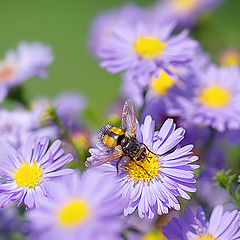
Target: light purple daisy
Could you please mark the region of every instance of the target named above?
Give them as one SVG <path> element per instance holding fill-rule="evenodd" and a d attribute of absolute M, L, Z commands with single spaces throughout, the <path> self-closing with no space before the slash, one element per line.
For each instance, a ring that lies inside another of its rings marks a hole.
<path fill-rule="evenodd" d="M 175 211 L 170 211 L 169 214 L 165 215 L 159 216 L 155 219 L 150 220 L 148 219 L 141 219 L 137 216 L 134 214 L 129 216 L 127 221 L 128 231 L 126 231 L 126 235 L 128 240 L 167 240 L 163 234 L 162 227 L 166 225 L 172 218 L 178 216 L 178 213 Z"/>
<path fill-rule="evenodd" d="M 237 51 L 239 50 L 232 48 L 228 48 L 230 49 L 224 49 L 226 50 L 222 51 L 219 57 L 219 61 L 222 67 L 223 66 L 236 66 L 236 67 L 240 66 L 240 51 Z"/>
<path fill-rule="evenodd" d="M 160 68 L 158 77 L 153 76 L 149 76 L 138 78 L 137 80 L 128 76 L 128 74 L 124 74 L 124 81 L 121 90 L 122 94 L 125 98 L 129 98 L 133 99 L 137 106 L 140 107 L 144 106 L 142 117 L 144 117 L 147 115 L 151 115 L 155 121 L 162 123 L 163 117 L 166 117 L 167 113 L 168 105 L 168 99 L 177 95 L 184 95 L 185 91 L 189 93 L 187 90 L 188 86 L 175 75 L 164 70 Z"/>
<path fill-rule="evenodd" d="M 33 43 L 29 44 L 22 41 L 19 45 L 17 50 L 11 50 L 6 53 L 5 58 L 0 61 L 0 85 L 1 93 L 5 92 L 5 96 L 9 88 L 18 85 L 22 82 L 34 76 L 38 76 L 44 79 L 47 75 L 47 71 L 46 69 L 48 65 L 52 63 L 54 57 L 49 46 L 45 46 L 40 43 Z M 1 99 L 3 94 L 0 94 L 0 99 Z"/>
<path fill-rule="evenodd" d="M 238 210 L 228 211 L 223 214 L 223 206 L 218 204 L 213 210 L 210 217 L 209 221 L 206 220 L 204 212 L 201 207 L 197 208 L 196 214 L 194 213 L 188 208 L 183 215 L 182 215 L 177 219 L 175 218 L 170 221 L 166 227 L 163 226 L 164 234 L 168 240 L 230 240 L 240 240 L 240 227 L 239 223 L 240 219 L 240 215 Z"/>
<path fill-rule="evenodd" d="M 81 121 L 81 114 L 86 107 L 87 103 L 86 99 L 85 98 L 82 94 L 72 91 L 65 91 L 56 96 L 53 100 L 51 100 L 47 98 L 42 97 L 42 98 L 35 99 L 32 103 L 32 107 L 40 116 L 41 120 L 49 123 L 50 118 L 48 110 L 52 105 L 56 108 L 56 112 L 58 116 L 61 120 L 66 128 L 70 129 L 79 126 Z"/>
<path fill-rule="evenodd" d="M 64 240 L 74 240 L 78 239 L 91 240 L 121 240 L 120 235 L 123 226 L 118 215 L 121 210 L 121 201 L 112 198 L 116 183 L 114 177 L 105 176 L 97 170 L 90 170 L 83 173 L 83 175 L 74 174 L 70 176 L 67 176 L 54 183 L 51 187 L 51 197 L 42 202 L 42 206 L 28 212 L 28 218 L 30 222 L 32 230 L 29 239 L 33 240 L 51 240 L 55 239 Z"/>
<path fill-rule="evenodd" d="M 138 207 L 138 214 L 141 218 L 146 217 L 152 219 L 157 214 L 161 215 L 169 213 L 169 208 L 180 210 L 180 205 L 177 197 L 180 196 L 186 199 L 190 199 L 190 196 L 185 192 L 195 192 L 196 188 L 192 185 L 197 181 L 194 178 L 194 174 L 193 170 L 200 166 L 191 164 L 199 158 L 196 156 L 191 156 L 193 145 L 189 145 L 182 147 L 178 144 L 183 140 L 185 132 L 184 128 L 177 128 L 172 119 L 167 119 L 159 131 L 155 131 L 155 123 L 150 116 L 147 116 L 144 122 L 141 126 L 137 123 L 137 136 L 136 138 L 139 143 L 144 143 L 149 149 L 147 156 L 144 160 L 136 162 L 128 158 L 124 157 L 120 162 L 118 175 L 115 166 L 117 159 L 108 163 L 101 165 L 99 168 L 107 174 L 116 176 L 118 183 L 118 188 L 114 196 L 124 198 L 124 215 L 132 214 Z M 90 149 L 91 157 L 87 159 L 88 165 L 94 164 L 95 161 L 101 160 L 101 157 L 107 155 L 109 151 L 100 144 L 97 144 L 97 148 Z"/>
<path fill-rule="evenodd" d="M 236 68 L 224 68 L 226 67 L 219 68 L 214 65 L 210 65 L 205 71 L 199 71 L 197 78 L 196 85 L 193 90 L 193 96 L 185 97 L 177 96 L 173 99 L 171 108 L 169 108 L 169 114 L 173 116 L 182 116 L 186 121 L 201 125 L 210 126 L 221 132 L 225 131 L 227 129 L 240 129 L 240 109 L 239 105 L 240 99 L 240 70 Z"/>
<path fill-rule="evenodd" d="M 45 138 L 39 138 L 35 140 L 30 136 L 23 149 L 16 150 L 6 143 L 1 142 L 1 155 L 0 176 L 2 180 L 0 184 L 0 190 L 1 194 L 0 199 L 1 208 L 13 202 L 18 202 L 18 206 L 25 204 L 28 209 L 33 208 L 41 204 L 41 201 L 48 196 L 47 183 L 52 179 L 64 175 L 73 173 L 74 169 L 62 169 L 63 166 L 73 160 L 73 158 L 71 154 L 64 155 L 64 150 L 60 148 L 61 140 L 56 140 L 49 148 L 49 139 Z"/>
<path fill-rule="evenodd" d="M 102 61 L 100 66 L 106 67 L 109 72 L 114 73 L 120 72 L 127 69 L 132 76 L 140 76 L 144 74 L 148 74 L 158 76 L 159 72 L 159 67 L 162 68 L 167 66 L 170 64 L 186 64 L 191 61 L 198 46 L 197 41 L 193 40 L 188 37 L 188 31 L 186 30 L 175 36 L 171 36 L 176 24 L 172 22 L 161 25 L 151 25 L 141 22 L 132 26 L 130 25 L 122 27 L 114 27 L 112 34 L 104 39 L 104 43 L 100 51 L 99 55 Z"/>
<path fill-rule="evenodd" d="M 73 125 L 79 125 L 80 119 L 80 114 L 82 113 L 86 106 L 86 101 L 85 97 L 78 93 L 74 92 L 64 92 L 60 94 L 53 100 L 53 104 L 56 108 L 56 109 L 58 116 L 62 121 L 67 128 L 74 127 Z"/>
<path fill-rule="evenodd" d="M 57 133 L 57 129 L 53 126 L 41 126 L 40 119 L 41 113 L 37 108 L 31 111 L 23 108 L 16 108 L 11 111 L 3 108 L 0 111 L 0 141 L 4 141 L 8 143 L 13 147 L 17 149 L 23 146 L 27 139 L 30 135 L 34 135 L 37 137 L 42 137 L 46 136 L 52 139 L 56 137 Z"/>
<path fill-rule="evenodd" d="M 144 9 L 141 8 L 137 5 L 133 3 L 128 3 L 122 6 L 122 7 L 103 12 L 95 18 L 91 26 L 90 36 L 89 41 L 89 47 L 91 51 L 92 51 L 94 55 L 99 56 L 99 51 L 101 48 L 105 40 L 105 38 L 112 34 L 113 32 L 114 27 L 119 27 L 119 26 L 123 27 L 131 25 L 133 25 L 141 19 L 144 18 L 145 13 Z"/>
<path fill-rule="evenodd" d="M 196 23 L 198 16 L 202 13 L 208 12 L 222 2 L 222 0 L 165 0 L 161 1 L 157 1 L 159 2 L 149 10 L 151 10 L 151 15 L 154 20 L 160 24 L 166 22 L 174 20 L 177 22 L 178 27 L 183 28 L 187 27 L 188 28 L 193 27 Z"/>

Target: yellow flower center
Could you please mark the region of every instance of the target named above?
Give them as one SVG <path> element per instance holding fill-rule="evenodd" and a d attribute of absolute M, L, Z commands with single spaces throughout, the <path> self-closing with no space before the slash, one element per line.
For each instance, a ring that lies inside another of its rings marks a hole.
<path fill-rule="evenodd" d="M 154 230 L 150 232 L 145 235 L 142 240 L 167 240 L 167 239 L 163 234 L 161 230 Z"/>
<path fill-rule="evenodd" d="M 231 66 L 238 65 L 240 64 L 240 55 L 236 52 L 232 52 L 234 51 L 223 54 L 220 61 L 221 61 L 221 65 L 223 66 L 227 66 L 227 67 Z"/>
<path fill-rule="evenodd" d="M 0 83 L 2 83 L 7 81 L 11 81 L 15 76 L 17 71 L 16 66 L 15 66 L 12 64 L 6 63 L 8 62 L 2 62 L 4 63 L 0 63 Z"/>
<path fill-rule="evenodd" d="M 227 105 L 231 97 L 231 96 L 230 92 L 226 89 L 218 87 L 213 86 L 205 90 L 201 93 L 199 97 L 201 102 L 213 108 L 221 107 Z"/>
<path fill-rule="evenodd" d="M 147 156 L 143 161 L 138 161 L 126 160 L 125 164 L 124 162 L 123 170 L 127 172 L 128 172 L 128 178 L 129 178 L 135 182 L 142 181 L 147 181 L 148 183 L 152 180 L 151 179 L 159 177 L 159 169 L 160 171 L 159 163 L 160 157 L 149 152 L 148 151 Z"/>
<path fill-rule="evenodd" d="M 141 36 L 140 36 L 138 40 L 135 41 L 134 46 L 135 51 L 143 58 L 154 58 L 162 53 L 166 45 L 166 43 L 162 42 L 160 42 L 158 38 L 145 37 Z"/>
<path fill-rule="evenodd" d="M 85 150 L 89 147 L 89 143 L 86 135 L 79 133 L 74 135 L 73 136 L 73 140 L 74 142 L 77 146 L 78 147 Z"/>
<path fill-rule="evenodd" d="M 198 0 L 173 0 L 173 5 L 177 10 L 185 12 L 186 11 L 190 11 L 196 8 L 198 4 Z"/>
<path fill-rule="evenodd" d="M 196 240 L 218 240 L 215 238 L 213 238 L 211 234 L 205 235 L 205 233 L 203 234 L 199 234 L 201 235 L 197 236 Z"/>
<path fill-rule="evenodd" d="M 31 164 L 29 162 L 25 162 L 24 160 L 24 164 L 20 164 L 22 165 L 16 170 L 11 170 L 15 173 L 11 174 L 8 174 L 14 177 L 17 185 L 19 186 L 17 187 L 24 187 L 33 188 L 39 185 L 41 180 L 42 172 L 41 167 L 38 167 L 35 161 Z"/>
<path fill-rule="evenodd" d="M 160 77 L 156 78 L 153 76 L 152 76 L 150 84 L 150 86 L 157 94 L 162 95 L 166 94 L 169 89 L 174 85 L 174 81 L 166 72 L 162 70 L 163 71 L 159 71 L 159 76 Z"/>
<path fill-rule="evenodd" d="M 85 221 L 89 216 L 90 212 L 89 205 L 85 200 L 79 199 L 75 199 L 65 205 L 62 209 L 58 211 L 57 215 L 59 223 L 63 226 L 68 227 L 76 226 L 77 225 Z"/>

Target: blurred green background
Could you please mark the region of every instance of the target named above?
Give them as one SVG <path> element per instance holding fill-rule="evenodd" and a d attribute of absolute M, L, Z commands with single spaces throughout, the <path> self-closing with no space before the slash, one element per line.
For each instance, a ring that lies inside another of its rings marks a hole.
<path fill-rule="evenodd" d="M 123 0 L 90 0 L 86 1 L 76 0 L 43 0 L 39 1 L 27 0 L 0 0 L 0 29 L 2 29 L 0 49 L 1 57 L 3 57 L 6 51 L 11 48 L 16 48 L 18 42 L 24 40 L 29 42 L 34 41 L 39 41 L 52 46 L 56 59 L 50 68 L 49 77 L 45 80 L 34 79 L 24 83 L 26 90 L 27 97 L 32 99 L 37 96 L 45 95 L 52 98 L 62 91 L 73 90 L 83 93 L 88 100 L 88 108 L 85 114 L 90 118 L 92 123 L 96 126 L 101 126 L 105 109 L 113 100 L 117 98 L 121 81 L 119 75 L 112 75 L 99 67 L 97 62 L 91 54 L 88 48 L 88 36 L 91 22 L 94 17 L 103 10 L 107 10 L 122 5 L 129 1 Z M 200 26 L 194 35 L 202 44 L 204 49 L 210 53 L 216 61 L 219 54 L 222 49 L 228 47 L 235 47 L 240 49 L 240 19 L 239 15 L 240 9 L 240 0 L 225 0 L 220 6 L 211 13 L 200 18 Z M 156 1 L 152 0 L 136 0 L 135 2 L 141 5 L 150 5 Z"/>

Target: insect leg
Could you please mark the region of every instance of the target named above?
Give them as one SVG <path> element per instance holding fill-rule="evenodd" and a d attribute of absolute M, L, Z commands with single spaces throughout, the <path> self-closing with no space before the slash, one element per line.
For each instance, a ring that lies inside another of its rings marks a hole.
<path fill-rule="evenodd" d="M 151 177 L 151 176 L 144 167 L 139 164 L 134 160 L 132 160 L 136 165 L 140 167 Z"/>
<path fill-rule="evenodd" d="M 160 156 L 160 155 L 153 152 L 145 145 L 147 144 L 141 143 L 140 144 L 144 145 L 149 152 L 155 155 Z"/>
<path fill-rule="evenodd" d="M 121 160 L 123 156 L 119 157 L 119 158 L 116 164 L 117 174 L 117 176 L 119 171 L 118 167 Z"/>

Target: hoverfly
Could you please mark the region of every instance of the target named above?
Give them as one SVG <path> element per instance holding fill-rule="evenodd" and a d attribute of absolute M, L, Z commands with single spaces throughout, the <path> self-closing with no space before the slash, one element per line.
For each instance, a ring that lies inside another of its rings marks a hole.
<path fill-rule="evenodd" d="M 152 154 L 157 155 L 149 150 L 147 146 L 143 143 L 138 142 L 136 138 L 136 112 L 134 103 L 131 99 L 127 99 L 124 105 L 122 115 L 121 123 L 121 127 L 112 127 L 108 125 L 105 126 L 102 131 L 99 139 L 100 143 L 104 145 L 107 149 L 107 151 L 99 153 L 90 157 L 87 163 L 87 166 L 98 166 L 118 158 L 116 165 L 117 171 L 118 173 L 118 166 L 122 158 L 126 157 L 135 162 L 138 166 L 142 168 L 147 172 L 142 166 L 137 163 L 139 161 L 143 161 L 147 156 L 147 151 L 151 152 Z"/>

